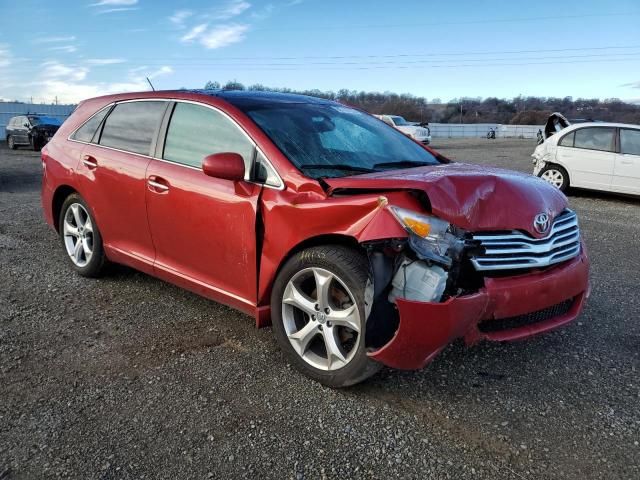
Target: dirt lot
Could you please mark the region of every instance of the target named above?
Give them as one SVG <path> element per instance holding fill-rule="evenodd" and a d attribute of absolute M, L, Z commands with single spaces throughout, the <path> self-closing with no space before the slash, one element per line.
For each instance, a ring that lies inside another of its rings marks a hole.
<path fill-rule="evenodd" d="M 529 341 L 512 344 L 482 344 L 469 349 L 454 344 L 422 372 L 383 371 L 364 385 L 335 392 L 304 378 L 286 364 L 269 329 L 254 330 L 251 318 L 124 267 L 102 280 L 85 280 L 72 273 L 55 234 L 43 223 L 39 201 L 40 164 L 37 154 L 23 150 L 9 152 L 2 143 L 0 149 L 0 479 L 80 478 L 118 479 L 123 478 L 371 478 L 640 479 L 640 296 L 640 200 L 583 192 L 570 195 L 571 207 L 578 211 L 592 262 L 593 295 L 579 321 L 565 329 Z M 529 171 L 532 140 L 437 140 L 434 145 L 452 158 Z"/>

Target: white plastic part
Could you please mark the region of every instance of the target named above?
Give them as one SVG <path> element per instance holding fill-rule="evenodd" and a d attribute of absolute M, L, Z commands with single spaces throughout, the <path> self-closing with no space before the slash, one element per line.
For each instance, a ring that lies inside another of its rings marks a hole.
<path fill-rule="evenodd" d="M 389 295 L 389 301 L 393 303 L 398 298 L 423 302 L 436 302 L 440 300 L 445 290 L 448 274 L 444 269 L 436 265 L 428 266 L 424 261 L 411 261 L 406 259 L 399 267 L 392 281 L 392 290 Z"/>

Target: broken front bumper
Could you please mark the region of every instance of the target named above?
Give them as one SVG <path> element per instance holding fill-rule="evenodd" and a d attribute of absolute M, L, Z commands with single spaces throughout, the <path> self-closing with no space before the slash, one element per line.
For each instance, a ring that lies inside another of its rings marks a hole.
<path fill-rule="evenodd" d="M 499 341 L 511 341 L 528 337 L 557 328 L 572 321 L 578 316 L 589 293 L 589 265 L 583 244 L 580 255 L 561 265 L 544 271 L 503 278 L 485 278 L 485 287 L 475 294 L 451 298 L 441 303 L 411 301 L 399 298 L 396 302 L 399 310 L 400 322 L 394 337 L 381 348 L 368 354 L 371 358 L 393 368 L 410 370 L 422 368 L 453 340 L 463 336 L 468 345 L 484 339 Z M 498 323 L 506 328 L 494 328 Z"/>

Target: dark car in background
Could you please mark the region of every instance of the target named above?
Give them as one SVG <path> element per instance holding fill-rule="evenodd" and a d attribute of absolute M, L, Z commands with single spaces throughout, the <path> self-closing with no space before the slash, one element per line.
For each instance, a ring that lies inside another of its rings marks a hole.
<path fill-rule="evenodd" d="M 53 136 L 62 124 L 61 120 L 50 116 L 34 114 L 26 114 L 12 117 L 6 127 L 6 140 L 10 149 L 15 149 L 20 146 L 28 146 L 37 151 L 41 149 Z"/>

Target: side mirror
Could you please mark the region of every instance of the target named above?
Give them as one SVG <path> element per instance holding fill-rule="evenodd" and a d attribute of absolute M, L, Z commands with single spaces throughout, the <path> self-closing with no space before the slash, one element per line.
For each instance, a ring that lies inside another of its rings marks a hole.
<path fill-rule="evenodd" d="M 245 170 L 245 166 L 243 158 L 240 154 L 231 152 L 224 152 L 206 156 L 203 161 L 202 166 L 203 172 L 208 176 L 235 181 L 240 181 L 244 179 Z"/>
<path fill-rule="evenodd" d="M 25 122 L 23 125 L 24 127 L 29 128 L 30 126 L 30 124 Z"/>

